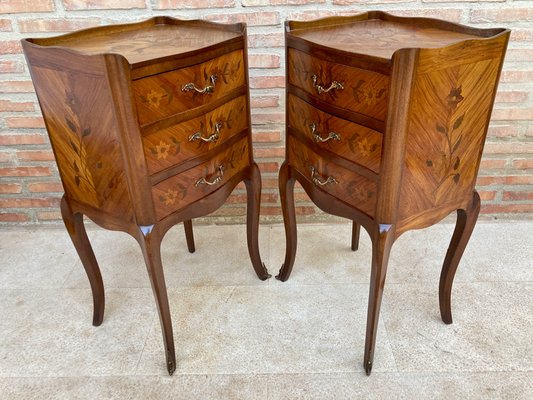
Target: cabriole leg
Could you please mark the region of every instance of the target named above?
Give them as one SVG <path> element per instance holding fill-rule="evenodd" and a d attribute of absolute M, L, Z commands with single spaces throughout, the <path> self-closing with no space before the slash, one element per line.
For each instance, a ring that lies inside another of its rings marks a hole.
<path fill-rule="evenodd" d="M 66 196 L 63 196 L 61 203 L 61 211 L 63 220 L 70 237 L 79 256 L 89 280 L 93 297 L 93 325 L 98 326 L 102 323 L 104 314 L 105 302 L 105 297 L 103 283 L 101 273 L 92 248 L 86 233 L 83 221 L 83 215 L 80 213 L 73 213 Z"/>
<path fill-rule="evenodd" d="M 297 233 L 295 212 L 294 199 L 294 189 L 295 179 L 291 177 L 288 163 L 285 161 L 280 168 L 279 177 L 279 184 L 280 198 L 283 216 L 286 238 L 286 252 L 284 262 L 276 278 L 281 281 L 286 281 L 289 277 L 291 273 L 295 259 L 297 244 Z"/>
<path fill-rule="evenodd" d="M 448 324 L 452 324 L 451 303 L 451 291 L 454 278 L 457 268 L 473 230 L 479 214 L 480 208 L 480 198 L 477 192 L 474 192 L 471 204 L 469 208 L 465 210 L 461 209 L 457 210 L 457 219 L 455 228 L 443 265 L 440 278 L 439 291 L 439 298 L 441 317 L 444 323 Z"/>
<path fill-rule="evenodd" d="M 161 254 L 160 250 L 161 238 L 153 225 L 149 226 L 143 226 L 139 227 L 139 231 L 138 240 L 142 250 L 156 303 L 161 325 L 163 337 L 166 359 L 168 374 L 172 375 L 176 368 L 176 361 L 171 318 L 166 287 L 162 265 Z"/>
<path fill-rule="evenodd" d="M 265 280 L 271 277 L 263 262 L 261 260 L 258 241 L 259 223 L 259 219 L 261 187 L 260 171 L 256 163 L 252 163 L 250 170 L 251 170 L 249 178 L 244 180 L 247 191 L 247 241 L 248 249 L 252 264 L 255 271 L 260 280 Z"/>
<path fill-rule="evenodd" d="M 352 225 L 352 238 L 351 247 L 352 251 L 354 251 L 358 250 L 359 241 L 360 235 L 360 224 L 353 220 Z"/>
<path fill-rule="evenodd" d="M 365 344 L 364 365 L 367 375 L 370 375 L 373 364 L 376 337 L 381 303 L 390 251 L 393 243 L 395 234 L 393 225 L 380 224 L 377 231 L 373 234 L 372 247 L 372 264 L 368 307 L 367 322 Z"/>
<path fill-rule="evenodd" d="M 184 228 L 186 239 L 188 250 L 190 253 L 194 253 L 195 251 L 194 235 L 193 234 L 192 220 L 187 220 L 183 222 L 184 224 Z"/>

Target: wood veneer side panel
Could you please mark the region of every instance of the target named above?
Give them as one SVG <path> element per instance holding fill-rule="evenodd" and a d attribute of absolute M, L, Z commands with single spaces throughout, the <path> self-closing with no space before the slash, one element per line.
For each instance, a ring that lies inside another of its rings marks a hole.
<path fill-rule="evenodd" d="M 411 93 L 418 55 L 418 49 L 406 49 L 395 52 L 392 59 L 392 71 L 390 81 L 388 109 L 385 133 L 382 150 L 382 157 L 375 217 L 377 222 L 381 224 L 394 224 L 397 219 L 397 214 L 403 170 L 407 130 L 409 119 L 409 108 Z"/>
<path fill-rule="evenodd" d="M 135 217 L 135 224 L 144 226 L 156 223 L 154 207 L 151 196 L 151 189 L 140 130 L 136 118 L 137 114 L 132 92 L 129 65 L 123 57 L 115 55 L 105 55 L 106 73 L 114 104 L 114 112 L 116 117 L 120 139 L 122 157 L 125 167 L 125 173 Z"/>
<path fill-rule="evenodd" d="M 244 22 L 242 25 L 242 31 L 243 35 L 242 39 L 243 43 L 243 57 L 244 79 L 244 84 L 246 88 L 246 107 L 247 109 L 245 113 L 246 123 L 248 134 L 249 158 L 249 162 L 250 166 L 254 161 L 253 156 L 252 125 L 251 114 L 249 76 L 248 58 L 247 31 L 247 27 Z"/>

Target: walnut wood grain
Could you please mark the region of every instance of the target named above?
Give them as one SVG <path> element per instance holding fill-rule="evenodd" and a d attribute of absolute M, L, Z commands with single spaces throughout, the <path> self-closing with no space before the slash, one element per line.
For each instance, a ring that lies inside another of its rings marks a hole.
<path fill-rule="evenodd" d="M 370 374 L 376 349 L 376 335 L 389 255 L 395 240 L 404 232 L 433 225 L 452 212 L 457 211 L 457 225 L 442 268 L 439 291 L 440 312 L 444 323 L 451 323 L 451 290 L 455 273 L 476 221 L 480 205 L 475 186 L 479 165 L 504 56 L 510 33 L 507 29 L 478 29 L 429 18 L 404 18 L 374 11 L 349 17 L 334 17 L 313 21 L 286 21 L 287 86 L 287 155 L 280 172 L 280 192 L 287 239 L 285 260 L 277 278 L 283 281 L 288 279 L 293 268 L 296 250 L 296 224 L 292 191 L 297 180 L 315 204 L 325 212 L 352 220 L 352 250 L 357 248 L 360 225 L 367 230 L 372 241 L 372 262 L 363 369 Z M 338 128 L 357 132 L 358 146 L 364 138 L 375 146 L 376 154 L 370 157 L 363 152 L 349 152 L 341 140 L 333 140 L 328 133 Z M 348 97 L 354 94 L 353 82 L 365 81 L 360 86 L 368 103 L 364 105 Z M 307 126 L 316 119 L 327 142 L 315 141 Z"/>
<path fill-rule="evenodd" d="M 23 40 L 22 44 L 39 100 L 65 192 L 61 206 L 64 222 L 88 276 L 94 303 L 93 324 L 101 324 L 104 313 L 104 290 L 99 268 L 83 226 L 84 215 L 106 229 L 125 231 L 137 240 L 143 254 L 161 324 L 167 371 L 171 375 L 177 367 L 170 310 L 161 257 L 160 244 L 166 232 L 177 223 L 183 222 L 189 252 L 195 250 L 191 219 L 209 214 L 221 206 L 238 183 L 244 181 L 248 190 L 247 237 L 251 263 L 258 277 L 263 280 L 270 276 L 260 257 L 258 242 L 259 205 L 261 185 L 258 167 L 253 160 L 246 51 L 246 26 L 242 24 L 223 25 L 201 21 L 182 21 L 165 17 L 155 17 L 145 22 L 94 28 L 52 38 Z M 189 141 L 190 136 L 198 132 L 199 138 Z M 201 140 L 209 137 L 217 132 L 217 139 Z M 202 91 L 206 84 L 214 87 Z"/>

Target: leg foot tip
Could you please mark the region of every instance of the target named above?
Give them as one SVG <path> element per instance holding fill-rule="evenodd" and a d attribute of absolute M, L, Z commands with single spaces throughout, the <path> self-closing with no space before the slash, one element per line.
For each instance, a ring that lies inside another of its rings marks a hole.
<path fill-rule="evenodd" d="M 284 282 L 288 280 L 289 276 L 283 273 L 284 267 L 284 263 L 281 267 L 279 272 L 278 275 L 275 276 L 275 279 L 280 280 L 278 281 Z"/>
<path fill-rule="evenodd" d="M 168 362 L 167 367 L 168 372 L 169 376 L 172 376 L 175 371 L 176 367 L 175 363 L 171 362 Z"/>
<path fill-rule="evenodd" d="M 262 265 L 263 271 L 260 273 L 258 273 L 258 276 L 261 281 L 264 281 L 268 279 L 272 276 L 268 271 L 264 263 L 262 263 Z"/>
<path fill-rule="evenodd" d="M 372 364 L 371 362 L 367 362 L 365 365 L 365 371 L 367 376 L 369 376 L 371 374 L 372 368 Z"/>

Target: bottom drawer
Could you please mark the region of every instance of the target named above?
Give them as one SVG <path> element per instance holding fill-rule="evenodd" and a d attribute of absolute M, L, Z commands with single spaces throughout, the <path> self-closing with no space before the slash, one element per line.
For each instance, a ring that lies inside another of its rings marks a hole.
<path fill-rule="evenodd" d="M 327 161 L 300 142 L 289 136 L 288 146 L 289 146 L 288 156 L 290 165 L 297 169 L 300 173 L 316 186 L 333 196 L 345 202 L 372 217 L 374 217 L 377 194 L 377 188 L 376 183 L 369 180 L 364 177 L 333 163 Z"/>
<path fill-rule="evenodd" d="M 155 209 L 156 216 L 159 221 L 168 215 L 204 197 L 213 192 L 223 185 L 236 174 L 241 171 L 249 165 L 249 156 L 248 137 L 244 138 L 228 149 L 220 153 L 211 160 L 165 180 L 157 184 L 152 187 L 152 197 Z"/>

